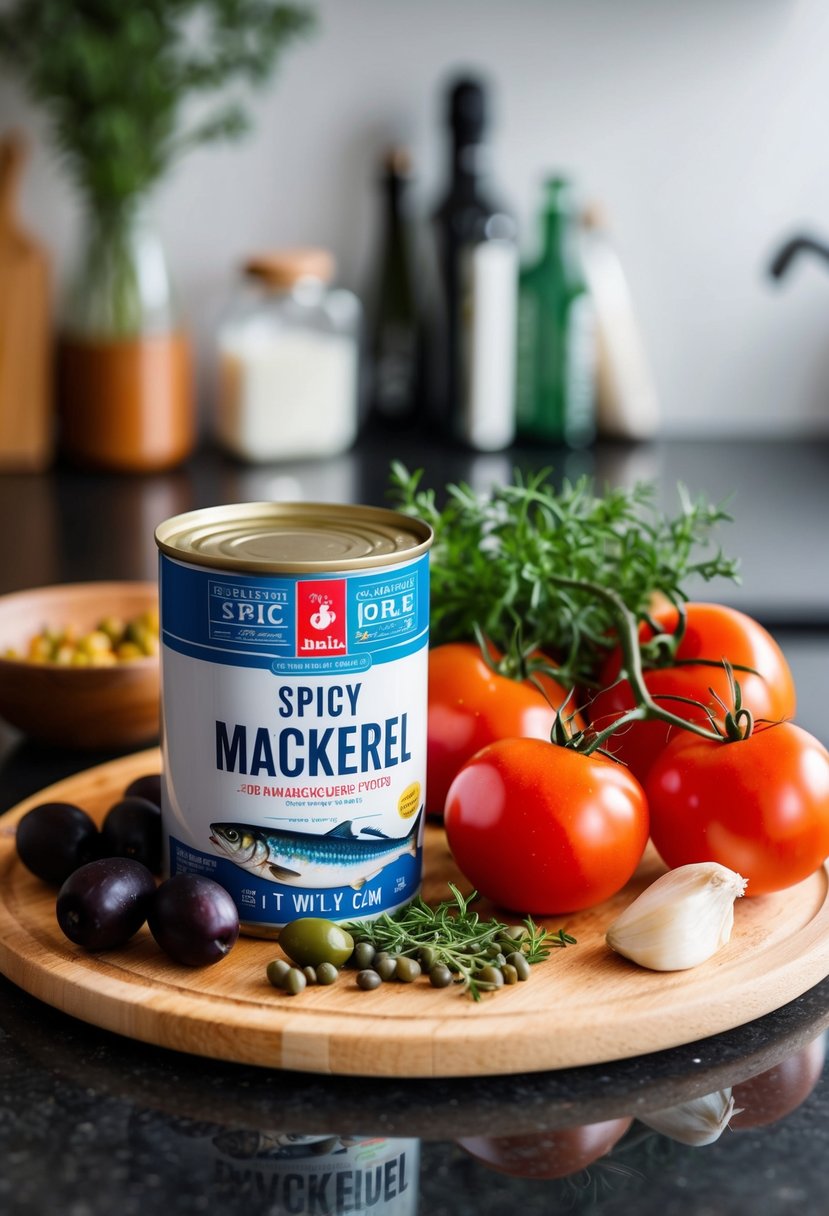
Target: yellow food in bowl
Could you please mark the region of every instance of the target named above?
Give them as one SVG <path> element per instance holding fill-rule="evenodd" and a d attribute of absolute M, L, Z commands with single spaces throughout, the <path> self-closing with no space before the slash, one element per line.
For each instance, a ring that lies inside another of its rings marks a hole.
<path fill-rule="evenodd" d="M 156 610 L 147 610 L 125 621 L 110 616 L 99 621 L 94 629 L 85 632 L 70 624 L 58 629 L 46 626 L 29 640 L 23 653 L 11 647 L 5 650 L 4 658 L 34 663 L 76 667 L 96 667 L 109 666 L 157 655 L 159 647 L 159 618 Z"/>

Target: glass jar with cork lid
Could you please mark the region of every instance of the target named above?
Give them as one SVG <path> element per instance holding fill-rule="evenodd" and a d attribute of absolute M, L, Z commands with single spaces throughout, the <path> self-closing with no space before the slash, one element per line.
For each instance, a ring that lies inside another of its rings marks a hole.
<path fill-rule="evenodd" d="M 228 453 L 250 463 L 330 456 L 346 451 L 357 434 L 361 305 L 355 294 L 334 285 L 335 261 L 327 250 L 316 248 L 280 249 L 248 259 L 244 267 L 244 282 L 220 324 L 217 337 L 219 369 L 214 433 L 218 442 Z"/>

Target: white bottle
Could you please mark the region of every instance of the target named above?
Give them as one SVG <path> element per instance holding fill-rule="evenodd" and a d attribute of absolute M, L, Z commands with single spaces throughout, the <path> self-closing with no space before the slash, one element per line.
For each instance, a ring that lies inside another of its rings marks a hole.
<path fill-rule="evenodd" d="M 584 213 L 581 249 L 584 271 L 595 312 L 597 331 L 597 403 L 599 432 L 603 436 L 645 441 L 657 434 L 660 423 L 660 404 L 650 365 L 640 331 L 628 283 L 619 258 L 610 240 L 599 208 L 594 206 Z"/>
<path fill-rule="evenodd" d="M 333 257 L 324 249 L 284 249 L 248 260 L 245 266 L 245 285 L 220 325 L 217 338 L 219 375 L 215 420 L 215 438 L 225 450 L 244 461 L 261 462 L 331 456 L 345 451 L 354 441 L 358 424 L 359 337 L 361 304 L 351 292 L 331 286 L 335 270 Z"/>

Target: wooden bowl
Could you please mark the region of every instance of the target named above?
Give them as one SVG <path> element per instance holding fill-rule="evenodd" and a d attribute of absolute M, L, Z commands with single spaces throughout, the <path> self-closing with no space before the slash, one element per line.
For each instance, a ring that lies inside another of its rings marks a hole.
<path fill-rule="evenodd" d="M 1 656 L 9 647 L 25 655 L 30 639 L 45 627 L 56 630 L 71 625 L 85 633 L 107 616 L 129 621 L 149 609 L 158 609 L 158 596 L 155 582 L 95 582 L 42 587 L 0 596 L 0 717 L 33 738 L 54 745 L 77 749 L 119 749 L 146 744 L 158 738 L 160 689 L 158 656 L 138 658 L 103 667 L 60 666 L 54 663 L 36 663 Z"/>

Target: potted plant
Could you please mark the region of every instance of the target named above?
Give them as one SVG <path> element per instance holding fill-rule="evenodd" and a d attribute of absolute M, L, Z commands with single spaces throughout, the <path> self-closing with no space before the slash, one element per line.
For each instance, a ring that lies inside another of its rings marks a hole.
<path fill-rule="evenodd" d="M 81 197 L 85 213 L 85 229 L 60 326 L 58 353 L 60 442 L 69 456 L 98 467 L 144 470 L 173 466 L 191 452 L 195 433 L 190 346 L 175 306 L 167 264 L 148 210 L 154 189 L 176 161 L 193 146 L 241 134 L 249 124 L 245 107 L 226 93 L 230 84 L 262 85 L 270 79 L 281 49 L 312 22 L 308 10 L 273 0 L 142 0 L 141 5 L 117 0 L 14 0 L 0 15 L 0 59 L 20 75 L 31 97 L 47 111 L 54 141 Z M 207 97 L 206 113 L 188 124 L 183 115 L 184 103 L 197 96 Z"/>

